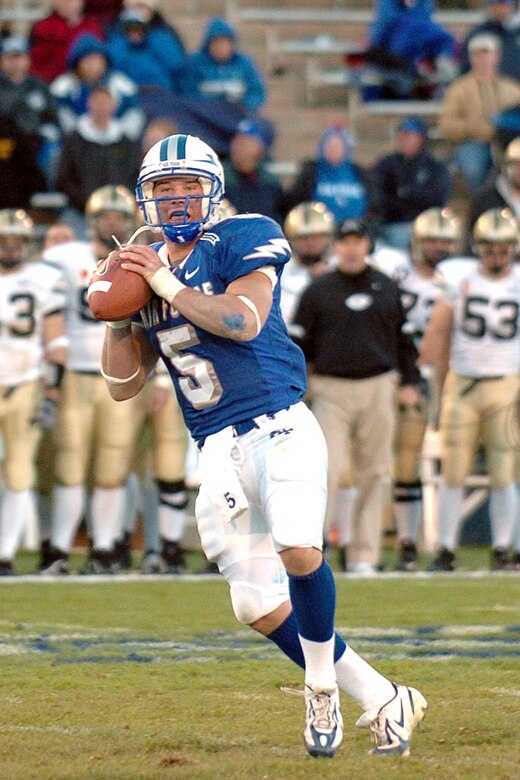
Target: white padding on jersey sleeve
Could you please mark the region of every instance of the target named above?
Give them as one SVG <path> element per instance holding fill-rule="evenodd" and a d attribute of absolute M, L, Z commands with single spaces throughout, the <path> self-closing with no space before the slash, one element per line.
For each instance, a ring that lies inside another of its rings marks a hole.
<path fill-rule="evenodd" d="M 267 276 L 270 280 L 272 284 L 273 290 L 278 282 L 278 278 L 275 267 L 271 265 L 269 265 L 254 270 L 262 273 Z"/>
<path fill-rule="evenodd" d="M 258 312 L 256 305 L 247 297 L 243 295 L 237 295 L 237 298 L 241 300 L 250 310 L 254 314 L 256 322 L 257 330 L 256 336 L 261 332 L 262 324 Z"/>

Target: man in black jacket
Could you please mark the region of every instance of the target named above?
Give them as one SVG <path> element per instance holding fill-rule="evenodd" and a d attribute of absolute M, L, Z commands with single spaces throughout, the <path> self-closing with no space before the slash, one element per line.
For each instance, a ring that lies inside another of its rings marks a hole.
<path fill-rule="evenodd" d="M 338 229 L 335 245 L 338 267 L 316 280 L 303 293 L 294 321 L 298 328 L 298 341 L 304 352 L 310 368 L 310 403 L 325 435 L 329 453 L 329 494 L 326 525 L 332 515 L 338 486 L 344 474 L 350 472 L 358 490 L 352 521 L 352 541 L 348 550 L 349 571 L 365 574 L 375 573 L 380 560 L 384 509 L 389 499 L 396 403 L 413 406 L 419 402 L 419 373 L 416 365 L 417 351 L 410 335 L 405 332 L 405 316 L 397 283 L 368 264 L 367 258 L 371 249 L 371 239 L 366 224 L 357 220 L 346 220 Z"/>
<path fill-rule="evenodd" d="M 399 124 L 395 142 L 396 148 L 394 152 L 379 159 L 373 169 L 373 210 L 380 225 L 381 238 L 384 242 L 398 249 L 406 250 L 410 244 L 412 223 L 421 212 L 430 207 L 441 207 L 445 205 L 450 194 L 452 184 L 451 175 L 446 165 L 431 154 L 427 148 L 427 125 L 419 117 L 408 117 Z"/>

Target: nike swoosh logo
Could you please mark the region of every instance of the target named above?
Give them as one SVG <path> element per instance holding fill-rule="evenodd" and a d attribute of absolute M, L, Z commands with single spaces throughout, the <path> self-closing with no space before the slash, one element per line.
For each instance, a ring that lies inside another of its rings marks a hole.
<path fill-rule="evenodd" d="M 199 268 L 199 266 L 197 266 L 192 272 L 186 271 L 185 275 L 185 279 L 188 281 L 189 280 L 198 272 Z"/>

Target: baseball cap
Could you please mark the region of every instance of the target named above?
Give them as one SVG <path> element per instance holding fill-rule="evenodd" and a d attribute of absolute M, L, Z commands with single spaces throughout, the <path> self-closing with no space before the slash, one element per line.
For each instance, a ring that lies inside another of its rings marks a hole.
<path fill-rule="evenodd" d="M 2 42 L 1 49 L 1 54 L 26 54 L 29 48 L 27 39 L 22 36 L 9 36 Z"/>
<path fill-rule="evenodd" d="M 428 131 L 428 126 L 423 120 L 418 117 L 409 117 L 404 119 L 400 122 L 398 126 L 398 130 L 405 132 L 413 132 L 421 134 L 427 137 Z"/>
<path fill-rule="evenodd" d="M 490 34 L 478 34 L 471 38 L 468 44 L 468 52 L 480 51 L 484 50 L 491 51 L 501 51 L 501 44 L 500 40 L 497 36 Z"/>
<path fill-rule="evenodd" d="M 357 235 L 363 237 L 372 238 L 368 224 L 364 220 L 358 219 L 346 219 L 336 227 L 336 238 L 340 239 L 350 235 Z"/>

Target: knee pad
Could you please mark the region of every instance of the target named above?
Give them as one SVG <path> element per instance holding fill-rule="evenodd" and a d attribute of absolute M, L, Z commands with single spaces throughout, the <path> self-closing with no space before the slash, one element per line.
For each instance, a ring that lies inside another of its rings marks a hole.
<path fill-rule="evenodd" d="M 241 623 L 250 625 L 274 610 L 289 599 L 288 581 L 280 561 L 280 576 L 269 582 L 267 576 L 264 583 L 260 580 L 246 582 L 242 580 L 230 583 L 230 593 L 233 610 L 237 620 Z M 227 574 L 223 571 L 224 577 Z"/>

